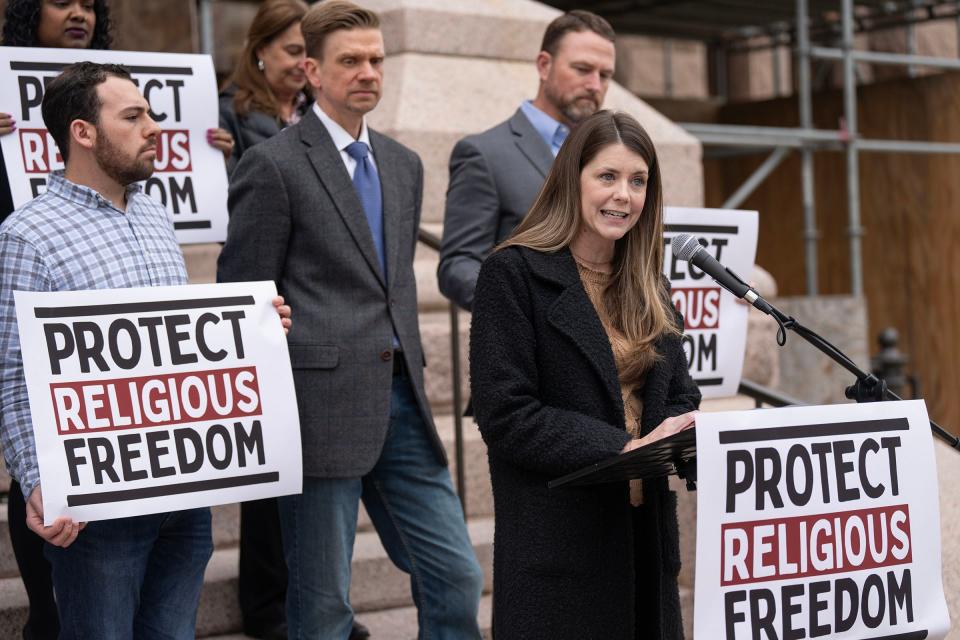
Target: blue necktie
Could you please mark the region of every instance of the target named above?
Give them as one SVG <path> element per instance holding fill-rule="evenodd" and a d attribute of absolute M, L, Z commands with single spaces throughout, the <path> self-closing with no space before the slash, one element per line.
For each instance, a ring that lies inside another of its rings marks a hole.
<path fill-rule="evenodd" d="M 562 145 L 570 132 L 570 129 L 564 125 L 558 124 L 551 141 L 551 150 L 554 157 L 556 157 Z"/>
<path fill-rule="evenodd" d="M 353 183 L 365 213 L 370 228 L 377 253 L 384 282 L 387 278 L 384 245 L 382 199 L 379 177 L 369 157 L 369 148 L 365 142 L 356 141 L 346 146 L 346 151 L 357 163 L 353 177 Z"/>

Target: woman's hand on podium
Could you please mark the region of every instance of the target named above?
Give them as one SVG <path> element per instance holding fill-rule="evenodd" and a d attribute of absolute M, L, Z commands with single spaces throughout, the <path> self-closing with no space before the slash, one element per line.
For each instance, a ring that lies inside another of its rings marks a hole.
<path fill-rule="evenodd" d="M 635 449 L 646 445 L 694 426 L 698 411 L 692 411 L 687 413 L 665 419 L 664 421 L 649 433 L 641 438 L 630 440 L 623 449 L 621 453 L 626 453 Z"/>

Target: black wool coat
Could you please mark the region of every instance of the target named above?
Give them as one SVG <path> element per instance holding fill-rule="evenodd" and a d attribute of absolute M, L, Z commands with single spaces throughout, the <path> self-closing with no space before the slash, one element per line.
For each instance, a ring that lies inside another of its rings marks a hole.
<path fill-rule="evenodd" d="M 644 505 L 630 507 L 627 482 L 594 487 L 548 490 L 547 481 L 618 454 L 628 441 L 618 374 L 608 337 L 583 287 L 573 258 L 567 248 L 551 254 L 512 246 L 491 255 L 482 266 L 475 294 L 470 341 L 471 389 L 477 424 L 487 445 L 495 506 L 494 574 L 494 637 L 498 640 L 626 640 L 630 639 L 679 640 L 683 638 L 677 579 L 680 568 L 675 497 L 664 479 L 644 482 Z M 648 373 L 643 390 L 642 432 L 649 432 L 666 418 L 698 408 L 701 394 L 689 374 L 679 337 L 665 337 L 656 344 L 661 358 Z"/>

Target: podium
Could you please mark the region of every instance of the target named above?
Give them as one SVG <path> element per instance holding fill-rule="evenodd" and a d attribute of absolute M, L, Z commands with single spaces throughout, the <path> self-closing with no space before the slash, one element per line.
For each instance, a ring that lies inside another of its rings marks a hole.
<path fill-rule="evenodd" d="M 588 466 L 547 483 L 549 489 L 600 484 L 638 479 L 643 480 L 675 474 L 686 481 L 688 490 L 695 490 L 696 474 L 696 431 L 694 427 L 682 431 L 644 446 Z"/>

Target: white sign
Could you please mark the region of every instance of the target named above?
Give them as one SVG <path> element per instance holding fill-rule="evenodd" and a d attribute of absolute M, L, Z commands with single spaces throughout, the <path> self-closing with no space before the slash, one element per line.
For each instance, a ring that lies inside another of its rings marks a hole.
<path fill-rule="evenodd" d="M 698 268 L 673 256 L 670 244 L 674 236 L 684 233 L 692 234 L 716 260 L 735 272 L 748 282 L 753 268 L 758 234 L 758 217 L 756 211 L 746 211 L 666 207 L 665 212 L 665 232 L 664 273 L 671 282 L 673 303 L 683 315 L 685 323 L 683 345 L 689 364 L 691 376 L 698 385 L 704 398 L 733 396 L 737 393 L 742 372 L 746 341 L 748 307 L 737 303 L 736 298 Z"/>
<path fill-rule="evenodd" d="M 706 481 L 698 484 L 698 511 L 694 630 L 696 640 L 781 640 L 785 638 L 878 639 L 943 639 L 950 626 L 942 585 L 937 477 L 930 427 L 924 402 L 920 400 L 700 414 L 697 419 L 698 476 Z"/>
<path fill-rule="evenodd" d="M 299 419 L 286 340 L 277 312 L 270 301 L 277 295 L 273 282 L 262 282 L 66 292 L 14 292 L 20 340 L 38 457 L 46 525 L 62 514 L 82 522 L 161 512 L 297 493 L 302 489 Z"/>
<path fill-rule="evenodd" d="M 14 206 L 20 207 L 44 191 L 48 172 L 64 168 L 60 154 L 42 119 L 41 106 L 45 84 L 69 64 L 81 61 L 125 64 L 151 107 L 150 115 L 162 129 L 158 142 L 155 173 L 143 183 L 145 193 L 165 205 L 180 243 L 223 242 L 226 237 L 227 211 L 227 179 L 223 153 L 206 143 L 206 129 L 218 126 L 218 106 L 215 74 L 210 56 L 199 55 L 50 48 L 0 47 L 0 95 L 4 96 L 0 110 L 11 112 L 17 122 L 17 131 L 0 139 Z"/>

